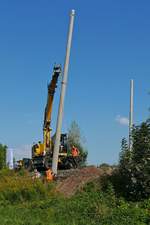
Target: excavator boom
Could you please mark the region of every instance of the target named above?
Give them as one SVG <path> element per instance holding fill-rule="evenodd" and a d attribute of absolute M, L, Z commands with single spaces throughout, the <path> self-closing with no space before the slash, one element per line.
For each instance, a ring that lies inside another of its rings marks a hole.
<path fill-rule="evenodd" d="M 56 87 L 57 87 L 57 84 L 58 78 L 61 73 L 61 68 L 59 64 L 58 66 L 54 66 L 52 79 L 48 86 L 48 90 L 47 103 L 45 109 L 44 119 L 43 130 L 43 137 L 44 149 L 46 150 L 51 148 L 51 137 L 50 133 L 51 129 L 50 127 L 52 112 L 53 101 Z"/>
<path fill-rule="evenodd" d="M 52 149 L 51 133 L 50 122 L 51 124 L 52 109 L 54 96 L 57 85 L 58 78 L 61 73 L 61 67 L 62 66 L 58 65 L 53 67 L 53 73 L 51 81 L 48 85 L 48 90 L 47 101 L 45 109 L 44 117 L 43 130 L 43 142 L 38 142 L 38 143 L 33 145 L 32 148 L 32 158 L 34 166 L 37 165 L 37 167 L 43 165 L 44 156 L 48 151 L 48 154 L 52 154 Z"/>
<path fill-rule="evenodd" d="M 48 86 L 48 91 L 47 104 L 45 108 L 44 124 L 44 128 L 47 127 L 47 123 L 49 126 L 49 124 L 51 120 L 52 111 L 53 101 L 55 90 L 57 86 L 57 84 L 58 78 L 61 73 L 61 68 L 58 64 L 58 66 L 54 66 L 52 79 Z"/>

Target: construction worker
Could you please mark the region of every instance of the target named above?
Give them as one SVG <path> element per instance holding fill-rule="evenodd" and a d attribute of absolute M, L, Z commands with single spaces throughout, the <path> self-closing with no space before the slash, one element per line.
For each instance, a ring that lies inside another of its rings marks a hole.
<path fill-rule="evenodd" d="M 41 177 L 41 175 L 36 168 L 35 170 L 34 168 L 34 173 L 32 178 L 33 180 L 37 179 Z"/>
<path fill-rule="evenodd" d="M 54 176 L 52 171 L 49 167 L 47 171 L 46 169 L 46 181 L 49 182 L 53 180 Z"/>
<path fill-rule="evenodd" d="M 73 157 L 75 157 L 79 155 L 79 150 L 74 146 L 72 146 L 71 153 Z"/>

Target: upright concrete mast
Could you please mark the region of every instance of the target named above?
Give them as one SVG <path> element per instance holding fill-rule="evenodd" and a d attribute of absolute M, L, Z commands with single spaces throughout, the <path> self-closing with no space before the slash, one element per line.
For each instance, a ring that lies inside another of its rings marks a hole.
<path fill-rule="evenodd" d="M 54 174 L 58 174 L 57 173 L 58 157 L 59 153 L 60 140 L 62 124 L 63 113 L 64 103 L 66 88 L 67 83 L 68 71 L 69 63 L 70 53 L 72 38 L 73 28 L 74 24 L 75 10 L 71 10 L 70 19 L 70 23 L 69 27 L 68 38 L 66 50 L 66 54 L 64 66 L 63 79 L 62 78 L 61 90 L 60 99 L 58 115 L 57 120 L 56 132 L 56 136 L 54 148 L 53 157 L 52 166 L 52 170 Z"/>
<path fill-rule="evenodd" d="M 134 88 L 134 84 L 133 80 L 130 80 L 130 105 L 129 120 L 129 148 L 130 152 L 132 149 L 132 143 L 133 145 L 132 140 L 132 135 L 133 121 L 133 102 Z"/>

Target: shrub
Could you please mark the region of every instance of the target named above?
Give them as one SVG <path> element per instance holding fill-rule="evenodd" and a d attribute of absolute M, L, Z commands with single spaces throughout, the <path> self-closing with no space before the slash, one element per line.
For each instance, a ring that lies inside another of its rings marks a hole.
<path fill-rule="evenodd" d="M 4 169 L 2 168 L 6 167 L 6 154 L 7 146 L 0 144 L 0 169 Z"/>
<path fill-rule="evenodd" d="M 149 120 L 145 122 L 144 122 L 139 126 L 135 126 L 133 129 L 132 136 L 133 144 L 132 151 L 129 151 L 127 144 L 127 143 L 124 138 L 122 144 L 122 149 L 120 157 L 119 169 L 119 173 L 121 173 L 117 175 L 120 177 L 120 181 L 122 186 L 122 193 L 128 198 L 134 200 L 138 200 L 150 197 L 150 175 L 149 177 L 150 171 L 150 122 Z"/>
<path fill-rule="evenodd" d="M 11 171 L 4 170 L 0 175 L 0 201 L 4 200 L 13 203 L 28 201 L 42 199 L 46 199 L 51 193 L 52 185 L 44 185 L 41 180 L 39 180 L 33 181 L 29 173 L 28 172 L 18 173 Z M 25 173 L 25 175 L 22 174 Z"/>

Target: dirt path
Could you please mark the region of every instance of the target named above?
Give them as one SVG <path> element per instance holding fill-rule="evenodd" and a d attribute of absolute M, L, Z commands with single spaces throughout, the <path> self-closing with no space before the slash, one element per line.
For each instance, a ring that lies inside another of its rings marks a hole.
<path fill-rule="evenodd" d="M 97 168 L 93 166 L 89 166 L 91 167 L 87 167 L 80 169 L 72 171 L 70 171 L 70 174 L 66 175 L 66 178 L 64 174 L 64 176 L 65 178 L 59 181 L 56 188 L 57 191 L 63 194 L 67 197 L 69 197 L 75 194 L 77 190 L 78 190 L 82 187 L 87 183 L 96 179 L 101 176 L 104 172 L 102 169 Z"/>

